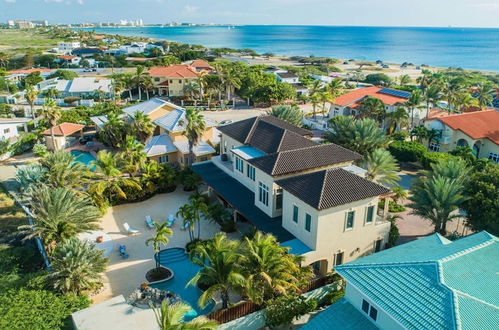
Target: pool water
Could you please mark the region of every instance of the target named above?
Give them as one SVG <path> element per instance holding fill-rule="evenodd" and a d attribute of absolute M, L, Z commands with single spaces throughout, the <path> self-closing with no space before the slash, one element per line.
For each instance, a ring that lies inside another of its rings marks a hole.
<path fill-rule="evenodd" d="M 76 150 L 72 150 L 71 153 L 73 155 L 76 157 L 76 161 L 77 161 L 86 165 L 92 170 L 96 169 L 95 168 L 95 166 L 92 166 L 90 162 L 95 161 L 95 158 L 91 153 L 83 151 Z"/>
<path fill-rule="evenodd" d="M 202 292 L 200 289 L 195 286 L 190 286 L 186 287 L 186 285 L 198 271 L 200 267 L 192 263 L 188 258 L 183 249 L 168 249 L 163 251 L 169 251 L 174 252 L 168 257 L 160 256 L 160 261 L 161 265 L 171 269 L 173 271 L 174 275 L 172 279 L 166 282 L 151 285 L 151 287 L 171 291 L 180 296 L 183 302 L 188 304 L 193 308 L 197 315 L 190 316 L 186 314 L 184 318 L 187 321 L 197 316 L 209 314 L 215 305 L 213 301 L 208 304 L 204 309 L 198 306 L 198 300 Z"/>

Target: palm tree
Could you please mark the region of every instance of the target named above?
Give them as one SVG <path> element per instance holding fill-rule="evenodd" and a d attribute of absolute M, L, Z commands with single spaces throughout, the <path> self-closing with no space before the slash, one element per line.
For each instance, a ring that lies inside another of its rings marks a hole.
<path fill-rule="evenodd" d="M 440 232 L 442 235 L 446 235 L 446 225 L 448 221 L 461 216 L 454 213 L 467 198 L 462 193 L 462 186 L 451 179 L 440 176 L 436 176 L 425 180 L 420 180 L 411 187 L 411 195 L 410 199 L 411 203 L 407 205 L 412 209 L 411 214 L 420 216 L 432 222 L 436 232 Z"/>
<path fill-rule="evenodd" d="M 321 109 L 322 109 L 321 113 L 323 118 L 324 118 L 326 110 L 326 102 L 331 101 L 331 95 L 329 91 L 323 91 L 318 94 L 318 98 L 321 103 L 322 101 L 322 105 Z"/>
<path fill-rule="evenodd" d="M 197 193 L 193 193 L 189 198 L 190 203 L 192 206 L 193 214 L 194 216 L 192 220 L 193 220 L 193 224 L 197 225 L 197 237 L 198 241 L 200 239 L 201 225 L 201 217 L 204 215 L 208 215 L 208 207 L 203 196 Z"/>
<path fill-rule="evenodd" d="M 478 100 L 471 95 L 470 93 L 462 91 L 455 96 L 455 102 L 454 100 L 457 109 L 461 111 L 462 111 L 466 108 L 472 107 L 474 106 L 478 106 Z"/>
<path fill-rule="evenodd" d="M 11 59 L 11 56 L 8 54 L 4 52 L 0 52 L 0 67 L 8 68 L 7 67 Z"/>
<path fill-rule="evenodd" d="M 456 100 L 457 96 L 461 91 L 462 93 L 463 88 L 462 86 L 448 79 L 443 79 L 442 84 L 442 89 L 443 95 L 447 102 L 447 110 L 449 114 L 451 113 L 452 109 L 456 109 Z"/>
<path fill-rule="evenodd" d="M 229 101 L 231 98 L 231 91 L 235 89 L 239 89 L 241 86 L 241 80 L 236 70 L 230 62 L 215 62 L 215 68 L 218 75 L 221 79 L 222 83 L 225 87 L 227 94 L 227 100 Z"/>
<path fill-rule="evenodd" d="M 493 98 L 493 94 L 494 90 L 492 88 L 490 84 L 479 84 L 476 89 L 476 99 L 478 100 L 478 104 L 480 108 L 480 110 L 482 110 L 491 105 Z"/>
<path fill-rule="evenodd" d="M 274 107 L 267 113 L 270 115 L 288 122 L 289 123 L 296 126 L 301 126 L 304 116 L 302 111 L 296 106 L 279 105 Z"/>
<path fill-rule="evenodd" d="M 245 279 L 237 266 L 240 256 L 236 252 L 238 249 L 238 242 L 234 241 L 228 240 L 225 233 L 217 233 L 212 239 L 202 244 L 197 245 L 193 250 L 191 256 L 191 260 L 196 264 L 202 267 L 194 277 L 189 281 L 187 285 L 196 285 L 200 282 L 209 286 L 199 298 L 198 303 L 201 307 L 205 307 L 208 303 L 210 299 L 220 296 L 222 303 L 222 308 L 227 309 L 229 301 L 229 292 L 232 290 L 238 290 L 244 285 Z"/>
<path fill-rule="evenodd" d="M 60 96 L 60 92 L 55 88 L 49 88 L 42 94 L 46 97 L 49 98 L 54 99 Z"/>
<path fill-rule="evenodd" d="M 156 268 L 160 268 L 159 257 L 159 253 L 161 250 L 161 245 L 167 245 L 169 241 L 168 237 L 173 235 L 173 231 L 167 227 L 168 223 L 159 224 L 156 222 L 154 222 L 155 233 L 154 236 L 146 240 L 146 246 L 149 246 L 149 242 L 153 244 L 153 248 L 155 252 L 155 256 Z"/>
<path fill-rule="evenodd" d="M 154 134 L 155 126 L 147 115 L 139 111 L 134 114 L 132 118 L 132 122 L 130 124 L 130 130 L 132 135 L 135 135 L 140 142 L 144 143 Z"/>
<path fill-rule="evenodd" d="M 149 91 L 152 90 L 154 86 L 152 78 L 149 76 L 145 76 L 142 83 L 142 86 L 146 92 L 147 98 L 148 101 L 150 98 Z"/>
<path fill-rule="evenodd" d="M 80 233 L 101 229 L 97 223 L 100 217 L 99 210 L 92 203 L 90 199 L 70 189 L 64 187 L 52 188 L 43 186 L 32 193 L 31 208 L 35 218 L 35 225 L 20 226 L 27 235 L 24 239 L 30 239 L 34 237 L 40 237 L 44 243 L 48 253 L 52 252 L 57 243 L 64 241 Z"/>
<path fill-rule="evenodd" d="M 158 326 L 159 326 L 160 330 L 214 330 L 218 329 L 218 323 L 203 316 L 198 317 L 188 322 L 183 322 L 184 315 L 191 310 L 190 306 L 184 303 L 180 302 L 170 305 L 166 298 L 162 303 L 160 308 L 153 308 Z"/>
<path fill-rule="evenodd" d="M 142 100 L 142 96 L 141 91 L 145 77 L 149 74 L 146 72 L 144 67 L 140 65 L 136 67 L 136 71 L 133 76 L 133 81 L 134 85 L 138 90 L 138 97 L 139 101 Z"/>
<path fill-rule="evenodd" d="M 428 86 L 428 87 L 425 91 L 424 97 L 427 107 L 426 117 L 429 117 L 430 105 L 435 106 L 442 96 L 440 88 L 437 84 L 432 84 Z"/>
<path fill-rule="evenodd" d="M 47 155 L 40 160 L 40 165 L 46 170 L 45 179 L 46 179 L 45 183 L 52 187 L 65 187 L 75 189 L 81 189 L 85 183 L 89 182 L 89 179 L 93 177 L 93 175 L 87 166 L 80 162 L 77 162 L 75 156 L 68 152 L 60 150 L 48 153 Z"/>
<path fill-rule="evenodd" d="M 147 160 L 147 156 L 143 149 L 145 149 L 144 145 L 137 141 L 134 137 L 130 136 L 126 136 L 125 143 L 119 146 L 122 151 L 118 154 L 123 161 L 124 165 L 124 169 L 133 177 L 144 167 Z"/>
<path fill-rule="evenodd" d="M 183 91 L 184 95 L 189 95 L 192 100 L 195 100 L 197 95 L 200 95 L 201 93 L 200 87 L 198 83 L 194 81 L 188 83 L 184 86 Z"/>
<path fill-rule="evenodd" d="M 366 178 L 380 184 L 389 185 L 395 185 L 400 178 L 398 172 L 399 168 L 395 159 L 388 150 L 379 148 L 375 150 L 367 155 L 364 159 L 362 166 L 366 171 Z"/>
<path fill-rule="evenodd" d="M 126 200 L 127 196 L 123 188 L 127 187 L 134 189 L 141 190 L 141 187 L 134 178 L 124 177 L 119 168 L 118 160 L 112 153 L 102 149 L 98 154 L 96 159 L 93 163 L 100 180 L 91 184 L 88 191 L 94 198 L 101 198 L 106 192 L 109 203 L 113 200 L 113 196 L 116 195 Z"/>
<path fill-rule="evenodd" d="M 419 107 L 422 101 L 422 96 L 421 91 L 417 90 L 412 92 L 410 97 L 407 102 L 406 100 L 405 106 L 406 106 L 410 109 L 411 115 L 411 119 L 410 128 L 411 130 L 414 126 L 414 110 Z"/>
<path fill-rule="evenodd" d="M 184 129 L 183 135 L 187 137 L 189 146 L 189 166 L 194 162 L 194 155 L 193 150 L 194 146 L 198 144 L 201 139 L 205 129 L 205 122 L 204 117 L 199 110 L 192 108 L 187 108 L 185 114 L 185 121 L 180 124 L 185 126 L 185 131 Z"/>
<path fill-rule="evenodd" d="M 85 291 L 94 291 L 98 289 L 102 286 L 102 278 L 101 274 L 105 271 L 108 259 L 103 256 L 103 251 L 95 248 L 95 244 L 86 241 L 82 241 L 75 237 L 72 237 L 57 246 L 51 257 L 51 272 L 48 273 L 47 278 L 55 290 L 59 291 L 65 294 L 70 293 L 78 295 Z"/>
<path fill-rule="evenodd" d="M 123 83 L 124 88 L 128 91 L 130 101 L 131 99 L 132 101 L 132 90 L 134 86 L 134 81 L 133 77 L 129 74 L 125 74 L 121 79 L 121 80 Z"/>
<path fill-rule="evenodd" d="M 386 116 L 386 111 L 384 103 L 380 99 L 373 97 L 368 97 L 362 101 L 359 108 L 359 118 L 369 118 L 373 119 L 377 121 L 381 124 Z"/>
<path fill-rule="evenodd" d="M 108 120 L 104 125 L 100 133 L 101 139 L 110 146 L 114 148 L 118 146 L 119 144 L 123 143 L 126 136 L 126 128 L 125 123 L 118 112 L 114 111 L 110 111 L 107 116 Z"/>
<path fill-rule="evenodd" d="M 396 130 L 400 130 L 405 127 L 409 124 L 409 115 L 404 107 L 397 107 L 397 109 L 387 115 L 389 123 L 389 132 L 390 134 Z"/>
<path fill-rule="evenodd" d="M 412 81 L 411 77 L 409 75 L 405 74 L 404 74 L 400 76 L 399 77 L 399 81 L 401 86 L 407 85 L 411 83 Z"/>
<path fill-rule="evenodd" d="M 412 141 L 415 136 L 417 142 L 422 143 L 423 139 L 426 138 L 427 134 L 427 130 L 425 126 L 421 125 L 420 126 L 414 127 L 411 132 L 410 134 L 411 138 Z"/>
<path fill-rule="evenodd" d="M 43 107 L 41 112 L 41 116 L 46 119 L 49 123 L 51 136 L 51 140 L 53 145 L 54 150 L 58 150 L 59 148 L 56 143 L 53 128 L 61 117 L 61 112 L 54 99 L 49 98 L 45 98 L 45 103 Z"/>
<path fill-rule="evenodd" d="M 193 242 L 194 240 L 194 232 L 193 234 L 194 226 L 195 210 L 191 204 L 183 204 L 179 209 L 176 214 L 177 218 L 179 215 L 183 220 L 183 224 L 184 228 L 187 227 L 189 235 L 190 241 Z"/>
<path fill-rule="evenodd" d="M 309 99 L 312 104 L 313 112 L 313 117 L 315 120 L 316 116 L 316 109 L 317 105 L 321 102 L 320 98 L 319 93 L 314 93 L 312 94 L 311 94 Z"/>
<path fill-rule="evenodd" d="M 408 195 L 408 191 L 399 186 L 394 186 L 396 187 L 391 188 L 393 195 L 392 197 L 394 202 L 396 203 L 400 200 L 404 200 L 407 199 Z"/>
<path fill-rule="evenodd" d="M 376 121 L 368 118 L 357 120 L 350 116 L 336 116 L 329 120 L 330 131 L 324 137 L 330 142 L 338 144 L 346 148 L 361 154 L 366 154 L 372 151 L 383 146 L 387 143 L 387 138 L 384 133 L 379 127 Z"/>
<path fill-rule="evenodd" d="M 115 104 L 117 103 L 118 99 L 121 99 L 121 96 L 124 91 L 125 91 L 126 87 L 125 82 L 121 79 L 114 79 L 113 82 L 113 95 Z"/>
<path fill-rule="evenodd" d="M 339 96 L 343 93 L 344 89 L 344 87 L 343 82 L 341 78 L 335 78 L 327 85 L 325 87 L 329 92 L 332 100 L 336 99 Z"/>
<path fill-rule="evenodd" d="M 30 106 L 32 119 L 33 118 L 35 117 L 34 108 L 34 103 L 39 93 L 38 90 L 31 86 L 27 86 L 25 92 L 25 96 L 26 100 Z"/>
<path fill-rule="evenodd" d="M 206 81 L 205 78 L 207 75 L 206 71 L 196 72 L 197 80 L 195 81 L 197 81 L 199 88 L 200 99 L 203 100 L 204 100 L 205 89 L 205 85 Z"/>
<path fill-rule="evenodd" d="M 438 139 L 441 137 L 442 133 L 442 131 L 434 129 L 428 129 L 427 128 L 425 137 L 428 141 L 428 148 L 429 148 L 431 143 L 434 142 L 438 143 Z"/>
<path fill-rule="evenodd" d="M 295 261 L 292 255 L 288 254 L 286 248 L 280 246 L 275 237 L 270 234 L 263 234 L 258 231 L 252 239 L 244 238 L 244 242 L 240 249 L 241 258 L 240 263 L 242 272 L 247 279 L 247 293 L 251 301 L 259 305 L 272 298 L 279 295 L 285 295 L 291 291 L 298 291 L 298 280 L 295 276 L 299 271 L 300 267 Z"/>

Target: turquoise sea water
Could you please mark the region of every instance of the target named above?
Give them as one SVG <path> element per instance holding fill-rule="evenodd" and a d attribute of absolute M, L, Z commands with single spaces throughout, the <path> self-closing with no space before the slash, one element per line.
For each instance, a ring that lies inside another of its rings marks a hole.
<path fill-rule="evenodd" d="M 499 29 L 469 28 L 424 28 L 402 27 L 355 27 L 333 26 L 269 26 L 250 25 L 246 26 L 236 26 L 230 29 L 225 26 L 205 26 L 185 27 L 95 28 L 95 32 L 135 36 L 141 36 L 203 45 L 211 47 L 251 48 L 260 53 L 271 52 L 279 55 L 322 56 L 368 60 L 380 60 L 398 63 L 411 62 L 417 65 L 424 64 L 447 67 L 449 66 L 494 71 L 499 71 Z"/>

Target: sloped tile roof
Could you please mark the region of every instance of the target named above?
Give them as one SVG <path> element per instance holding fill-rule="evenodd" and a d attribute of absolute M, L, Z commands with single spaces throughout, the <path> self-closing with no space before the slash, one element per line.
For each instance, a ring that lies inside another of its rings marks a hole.
<path fill-rule="evenodd" d="M 340 106 L 345 106 L 356 103 L 369 96 L 379 98 L 385 105 L 392 105 L 398 103 L 406 102 L 408 100 L 407 98 L 399 97 L 392 95 L 385 94 L 379 92 L 385 87 L 370 86 L 372 87 L 367 87 L 355 89 L 347 93 L 336 98 L 333 103 Z"/>
<path fill-rule="evenodd" d="M 173 110 L 165 115 L 160 117 L 154 121 L 154 125 L 155 124 L 163 128 L 168 131 L 175 132 L 180 132 L 185 130 L 186 120 L 185 110 L 179 108 Z M 206 118 L 204 120 L 206 128 L 211 127 L 215 124 L 210 120 Z"/>
<path fill-rule="evenodd" d="M 499 257 L 499 242 L 498 238 L 484 231 L 454 241 L 450 241 L 436 234 L 361 258 L 335 268 L 343 277 L 408 329 L 436 328 L 447 329 L 495 329 L 499 323 L 499 288 L 498 283 Z"/>
<path fill-rule="evenodd" d="M 450 116 L 438 118 L 443 123 L 455 130 L 459 130 L 474 139 L 478 139 L 487 138 L 499 146 L 499 112 L 492 110 L 487 110 L 485 111 L 480 111 L 468 113 L 452 115 Z"/>
<path fill-rule="evenodd" d="M 148 71 L 151 76 L 165 77 L 170 78 L 197 78 L 196 71 L 191 67 L 187 65 L 170 65 L 172 66 L 153 67 Z"/>
<path fill-rule="evenodd" d="M 389 189 L 340 168 L 335 168 L 296 176 L 276 181 L 277 184 L 290 193 L 311 206 L 319 210 L 327 209 L 333 207 L 388 193 Z"/>
<path fill-rule="evenodd" d="M 131 116 L 132 116 L 137 112 L 142 112 L 147 115 L 166 104 L 167 104 L 167 102 L 158 98 L 154 98 L 147 101 L 143 102 L 124 108 L 123 111 Z"/>
<path fill-rule="evenodd" d="M 67 136 L 75 133 L 79 131 L 85 127 L 85 125 L 70 123 L 62 123 L 53 127 L 53 134 L 56 136 Z M 50 128 L 41 133 L 44 135 L 52 135 L 51 129 Z"/>
<path fill-rule="evenodd" d="M 288 150 L 256 158 L 249 160 L 250 163 L 270 175 L 282 175 L 335 164 L 362 159 L 361 155 L 334 144 L 316 144 L 310 147 Z"/>

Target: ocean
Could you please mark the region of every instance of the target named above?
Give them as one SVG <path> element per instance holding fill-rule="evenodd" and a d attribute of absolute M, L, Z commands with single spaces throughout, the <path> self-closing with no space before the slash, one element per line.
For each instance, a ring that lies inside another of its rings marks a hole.
<path fill-rule="evenodd" d="M 379 60 L 396 63 L 410 62 L 416 65 L 426 64 L 431 66 L 448 67 L 458 67 L 499 72 L 499 29 L 473 28 L 431 28 L 409 27 L 358 27 L 336 26 L 291 26 L 248 25 L 229 28 L 225 26 L 161 27 L 146 27 L 94 28 L 97 33 L 117 34 L 132 36 L 142 36 L 185 43 L 205 45 L 209 47 L 250 48 L 260 53 L 273 53 L 277 55 L 298 56 L 325 56 L 337 58 L 374 61 Z"/>

